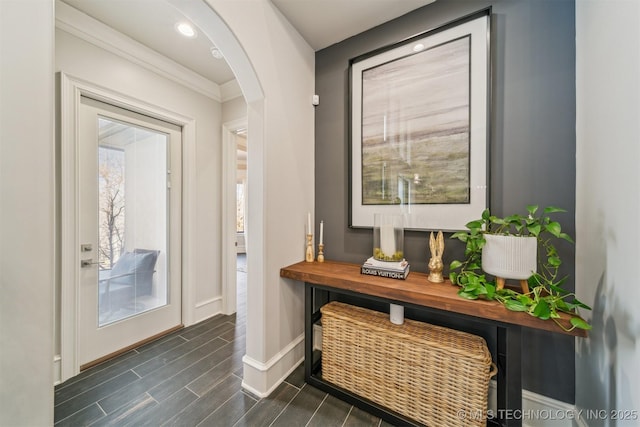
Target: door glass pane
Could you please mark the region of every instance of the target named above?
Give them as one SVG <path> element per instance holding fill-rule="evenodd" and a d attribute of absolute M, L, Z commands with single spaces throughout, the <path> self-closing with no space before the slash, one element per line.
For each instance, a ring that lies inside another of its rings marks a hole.
<path fill-rule="evenodd" d="M 168 304 L 167 252 L 168 206 L 167 183 L 167 135 L 106 118 L 100 117 L 98 121 L 99 136 L 98 163 L 98 205 L 99 276 L 98 299 L 99 327 Z"/>

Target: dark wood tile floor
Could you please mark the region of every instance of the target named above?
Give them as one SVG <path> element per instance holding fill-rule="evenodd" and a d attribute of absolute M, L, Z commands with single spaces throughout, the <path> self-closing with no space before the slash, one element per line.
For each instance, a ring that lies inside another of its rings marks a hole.
<path fill-rule="evenodd" d="M 306 384 L 301 364 L 269 397 L 260 399 L 242 390 L 242 357 L 245 352 L 245 324 L 246 270 L 243 266 L 244 259 L 239 258 L 238 273 L 238 314 L 231 316 L 220 315 L 130 351 L 112 360 L 85 371 L 55 388 L 55 426 L 62 426 L 277 426 L 389 426 L 386 422 Z"/>

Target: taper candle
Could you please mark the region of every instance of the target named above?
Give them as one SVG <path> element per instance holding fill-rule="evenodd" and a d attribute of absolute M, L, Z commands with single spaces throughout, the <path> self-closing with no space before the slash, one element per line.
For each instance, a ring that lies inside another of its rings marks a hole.
<path fill-rule="evenodd" d="M 321 221 L 320 224 L 320 242 L 318 243 L 323 244 L 323 221 Z"/>
<path fill-rule="evenodd" d="M 311 223 L 311 219 L 310 212 L 308 212 L 308 223 L 307 234 L 312 234 Z"/>
<path fill-rule="evenodd" d="M 396 251 L 395 237 L 395 233 L 393 224 L 389 223 L 390 224 L 380 224 L 380 248 L 382 252 L 385 256 L 393 257 Z"/>

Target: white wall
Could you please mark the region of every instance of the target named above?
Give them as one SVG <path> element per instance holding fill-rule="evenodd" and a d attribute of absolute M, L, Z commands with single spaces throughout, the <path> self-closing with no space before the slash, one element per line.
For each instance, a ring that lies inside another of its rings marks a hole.
<path fill-rule="evenodd" d="M 279 278 L 279 271 L 281 267 L 303 260 L 306 213 L 314 211 L 314 115 L 311 97 L 314 92 L 314 53 L 311 48 L 268 0 L 252 0 L 240 1 L 206 0 L 232 31 L 250 60 L 264 95 L 263 99 L 254 97 L 248 90 L 247 81 L 242 74 L 235 74 L 248 102 L 248 163 L 249 209 L 247 229 L 248 235 L 248 285 L 247 354 L 245 358 L 244 386 L 263 396 L 274 388 L 290 368 L 294 367 L 303 357 L 303 290 L 300 284 Z M 219 46 L 235 70 L 233 59 L 225 51 L 225 45 L 220 42 Z"/>
<path fill-rule="evenodd" d="M 54 185 L 53 104 L 54 100 L 53 51 L 54 14 L 52 1 L 1 0 L 0 5 L 0 358 L 0 426 L 44 426 L 53 424 L 53 292 L 55 272 L 54 267 Z M 29 31 L 25 31 L 25 23 L 29 23 Z"/>
<path fill-rule="evenodd" d="M 614 421 L 610 410 L 634 410 L 640 418 L 640 312 L 638 306 L 640 291 L 637 270 L 640 257 L 640 167 L 640 25 L 640 3 L 636 0 L 580 0 L 576 2 L 577 106 L 576 290 L 580 298 L 592 304 L 593 312 L 582 312 L 594 324 L 588 339 L 576 341 L 576 405 L 580 408 L 603 410 L 600 416 L 583 417 L 587 425 L 638 425 L 638 420 Z"/>
<path fill-rule="evenodd" d="M 247 105 L 243 97 L 237 97 L 230 100 L 225 100 L 222 105 L 222 123 L 225 123 L 240 119 L 246 119 L 247 115 Z"/>

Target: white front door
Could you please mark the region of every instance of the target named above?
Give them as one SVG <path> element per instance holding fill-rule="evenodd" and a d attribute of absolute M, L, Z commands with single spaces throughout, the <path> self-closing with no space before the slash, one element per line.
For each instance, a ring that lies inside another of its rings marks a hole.
<path fill-rule="evenodd" d="M 82 96 L 79 111 L 78 174 L 79 213 L 78 232 L 80 239 L 78 318 L 78 359 L 81 369 L 131 346 L 181 325 L 181 129 L 177 126 Z"/>

